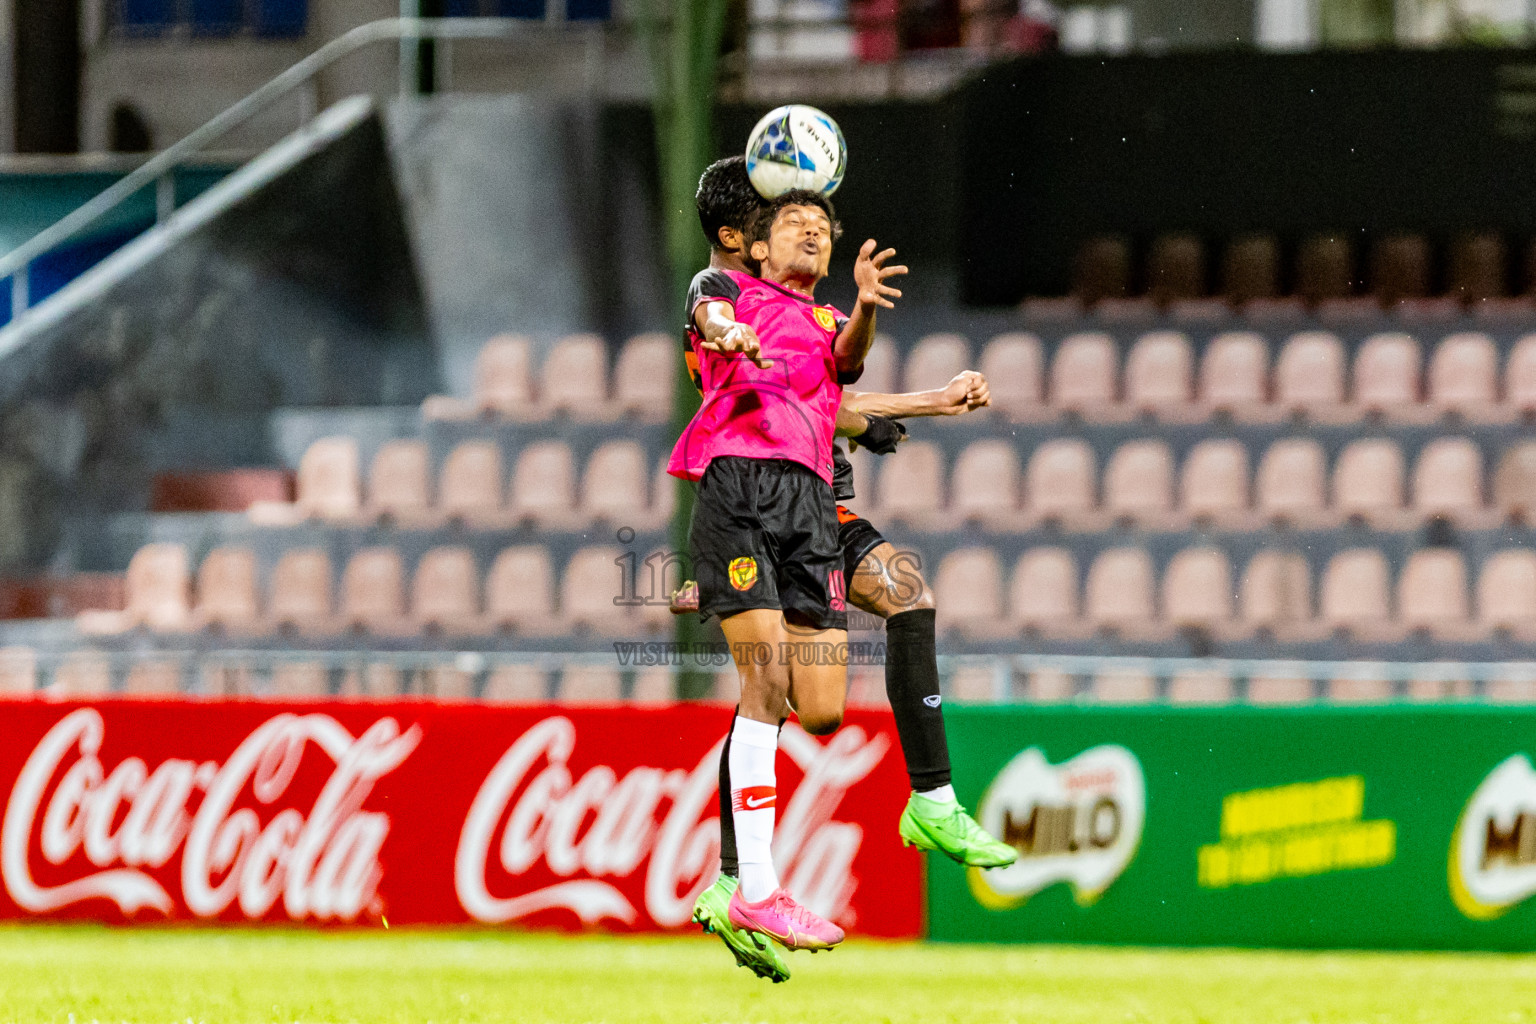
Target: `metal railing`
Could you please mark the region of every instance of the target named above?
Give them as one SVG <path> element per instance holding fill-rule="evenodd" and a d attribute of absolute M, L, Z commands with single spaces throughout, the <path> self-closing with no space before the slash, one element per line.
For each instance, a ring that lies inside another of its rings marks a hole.
<path fill-rule="evenodd" d="M 188 159 L 344 58 L 381 42 L 413 43 L 425 40 L 491 40 L 539 34 L 557 23 L 532 22 L 508 18 L 394 18 L 375 21 L 356 27 L 324 45 L 143 164 L 69 214 L 0 259 L 0 279 L 11 277 L 13 322 L 29 307 L 28 275 L 31 264 L 97 222 L 151 184 L 156 186 L 157 219 L 164 221 L 175 209 L 173 171 Z M 401 61 L 401 94 L 408 95 L 415 91 L 416 73 L 409 61 Z M 316 111 L 305 109 L 302 122 Z"/>

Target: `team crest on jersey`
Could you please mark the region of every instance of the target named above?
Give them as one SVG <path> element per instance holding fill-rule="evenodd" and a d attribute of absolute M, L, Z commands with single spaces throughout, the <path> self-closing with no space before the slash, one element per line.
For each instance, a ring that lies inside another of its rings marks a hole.
<path fill-rule="evenodd" d="M 742 556 L 731 561 L 728 567 L 728 577 L 732 586 L 739 591 L 745 591 L 751 589 L 758 580 L 758 571 L 757 564 L 754 558 L 749 556 Z"/>
<path fill-rule="evenodd" d="M 817 323 L 824 329 L 828 331 L 834 331 L 836 322 L 834 315 L 830 310 L 820 307 L 813 307 L 813 315 Z"/>

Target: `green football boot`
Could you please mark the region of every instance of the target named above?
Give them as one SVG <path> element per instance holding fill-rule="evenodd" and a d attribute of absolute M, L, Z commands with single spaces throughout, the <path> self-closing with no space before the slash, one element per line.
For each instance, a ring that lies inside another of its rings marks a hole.
<path fill-rule="evenodd" d="M 958 802 L 935 802 L 913 792 L 899 820 L 899 832 L 904 845 L 941 852 L 960 864 L 986 868 L 1011 865 L 1017 860 L 1018 850 L 996 839 L 985 831 L 964 809 Z"/>
<path fill-rule="evenodd" d="M 748 968 L 760 977 L 767 978 L 776 983 L 788 981 L 790 973 L 783 959 L 771 940 L 764 935 L 736 927 L 729 919 L 728 905 L 738 886 L 738 879 L 722 874 L 718 880 L 702 893 L 696 902 L 691 919 L 702 926 L 705 932 L 717 935 L 732 953 L 739 965 Z"/>

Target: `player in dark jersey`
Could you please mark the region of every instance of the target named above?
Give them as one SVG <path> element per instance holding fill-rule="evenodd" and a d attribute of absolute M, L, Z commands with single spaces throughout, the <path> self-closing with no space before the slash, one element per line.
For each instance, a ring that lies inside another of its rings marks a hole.
<path fill-rule="evenodd" d="M 914 790 L 899 826 L 904 840 L 926 849 L 939 849 L 961 863 L 990 867 L 1013 862 L 1017 852 L 987 835 L 958 804 L 949 785 L 949 767 L 934 652 L 933 599 L 914 560 L 903 558 L 867 520 L 838 505 L 839 541 L 851 598 L 859 608 L 888 620 L 886 684 Z M 881 454 L 892 452 L 905 431 L 893 417 L 957 414 L 989 404 L 984 377 L 968 371 L 937 391 L 908 395 L 859 394 L 845 391 L 837 419 L 837 432 Z M 710 269 L 755 274 L 749 246 L 756 222 L 766 205 L 748 181 L 742 157 L 716 161 L 702 176 L 696 200 L 702 228 L 711 246 Z M 721 758 L 722 874 L 699 898 L 693 918 L 720 936 L 742 965 L 778 982 L 789 975 L 776 950 L 758 935 L 733 928 L 724 910 L 737 885 L 738 868 L 730 798 L 729 737 Z M 834 448 L 834 493 L 839 503 L 853 498 L 852 468 L 839 445 Z M 687 582 L 673 598 L 675 613 L 698 610 L 697 586 Z M 685 354 L 698 385 L 693 348 L 689 343 Z"/>

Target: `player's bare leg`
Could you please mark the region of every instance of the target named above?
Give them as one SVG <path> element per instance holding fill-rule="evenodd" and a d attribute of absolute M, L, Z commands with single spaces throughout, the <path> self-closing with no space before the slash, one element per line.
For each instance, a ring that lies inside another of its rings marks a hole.
<path fill-rule="evenodd" d="M 950 783 L 950 762 L 944 725 L 935 648 L 935 604 L 916 557 L 882 541 L 863 558 L 849 586 L 849 599 L 856 607 L 887 620 L 886 679 L 888 697 L 895 716 L 913 792 L 898 824 L 903 843 L 941 852 L 960 863 L 980 867 L 1004 866 L 1017 860 L 1017 850 L 989 835 L 960 805 Z"/>

